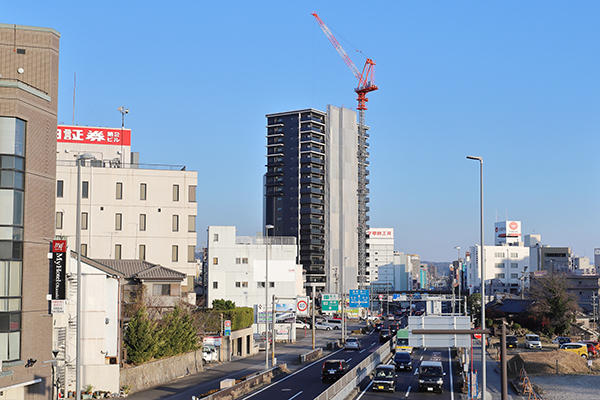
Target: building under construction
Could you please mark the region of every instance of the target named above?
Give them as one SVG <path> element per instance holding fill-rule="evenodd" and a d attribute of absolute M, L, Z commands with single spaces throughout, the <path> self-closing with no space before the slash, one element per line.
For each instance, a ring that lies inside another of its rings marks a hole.
<path fill-rule="evenodd" d="M 275 227 L 268 235 L 297 237 L 299 248 L 299 263 L 303 265 L 307 294 L 322 292 L 338 293 L 359 287 L 359 191 L 359 133 L 356 111 L 329 105 L 326 112 L 313 109 L 291 111 L 266 115 L 267 121 L 267 172 L 265 176 L 265 206 L 264 223 Z"/>

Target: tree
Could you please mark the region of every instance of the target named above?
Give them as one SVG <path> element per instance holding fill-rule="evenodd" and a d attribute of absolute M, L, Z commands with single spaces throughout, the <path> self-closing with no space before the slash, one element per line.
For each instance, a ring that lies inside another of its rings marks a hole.
<path fill-rule="evenodd" d="M 467 306 L 470 314 L 474 321 L 479 321 L 480 321 L 481 317 L 481 293 L 474 293 L 467 298 Z M 481 324 L 476 322 L 476 326 Z"/>
<path fill-rule="evenodd" d="M 537 320 L 541 322 L 542 332 L 549 334 L 556 334 L 560 335 L 569 334 L 571 322 L 573 322 L 579 309 L 577 302 L 574 296 L 567 291 L 567 278 L 562 274 L 554 273 L 538 277 L 532 280 L 529 290 L 529 295 L 534 302 L 530 310 Z"/>
<path fill-rule="evenodd" d="M 212 308 L 216 311 L 225 311 L 233 309 L 235 309 L 235 303 L 230 300 L 219 299 L 215 299 L 212 303 Z"/>
<path fill-rule="evenodd" d="M 164 318 L 158 333 L 159 340 L 156 353 L 158 357 L 165 357 L 183 354 L 198 348 L 198 340 L 193 322 L 188 312 L 177 305 L 173 311 L 167 314 Z"/>
<path fill-rule="evenodd" d="M 155 355 L 157 343 L 156 342 L 156 323 L 148 317 L 145 307 L 140 307 L 130 322 L 127 329 L 127 333 L 124 340 L 127 351 L 128 362 L 135 364 L 140 364 L 149 361 Z"/>

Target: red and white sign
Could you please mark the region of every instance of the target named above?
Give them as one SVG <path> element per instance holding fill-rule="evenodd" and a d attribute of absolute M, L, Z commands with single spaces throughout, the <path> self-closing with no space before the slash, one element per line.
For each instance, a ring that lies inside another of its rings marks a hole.
<path fill-rule="evenodd" d="M 75 126 L 65 126 L 59 125 L 57 128 L 57 142 L 68 143 L 81 143 L 88 144 L 111 145 L 118 145 L 131 146 L 131 129 L 91 127 Z"/>
<path fill-rule="evenodd" d="M 307 315 L 308 313 L 308 298 L 306 297 L 298 297 L 296 303 L 296 311 L 297 315 Z"/>
<path fill-rule="evenodd" d="M 208 336 L 203 338 L 203 344 L 206 345 L 211 344 L 209 345 L 220 346 L 222 345 L 222 337 L 212 336 Z"/>
<path fill-rule="evenodd" d="M 229 320 L 225 320 L 224 323 L 224 327 L 227 328 L 231 328 L 231 321 Z"/>
<path fill-rule="evenodd" d="M 387 238 L 393 238 L 393 229 L 390 229 L 387 228 L 383 229 L 371 229 L 367 231 L 367 234 L 371 237 L 375 237 L 380 238 L 378 237 Z"/>

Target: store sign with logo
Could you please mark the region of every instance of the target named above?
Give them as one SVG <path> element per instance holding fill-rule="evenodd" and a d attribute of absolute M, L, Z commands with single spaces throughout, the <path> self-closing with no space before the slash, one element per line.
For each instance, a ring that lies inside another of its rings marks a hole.
<path fill-rule="evenodd" d="M 52 243 L 52 275 L 51 298 L 53 300 L 66 300 L 66 265 L 67 251 L 66 240 L 54 240 Z"/>

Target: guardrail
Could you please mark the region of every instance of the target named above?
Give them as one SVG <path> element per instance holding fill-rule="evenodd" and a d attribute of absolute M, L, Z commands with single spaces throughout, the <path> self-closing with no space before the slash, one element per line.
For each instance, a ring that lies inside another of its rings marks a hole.
<path fill-rule="evenodd" d="M 521 385 L 521 389 L 524 395 L 527 394 L 529 400 L 542 400 L 542 398 L 538 396 L 536 392 L 534 390 L 528 377 L 524 367 L 522 367 L 519 375 L 521 380 L 522 380 Z"/>
<path fill-rule="evenodd" d="M 386 344 L 382 346 L 332 385 L 314 400 L 343 400 L 374 370 L 376 366 L 384 362 L 391 353 L 391 348 L 395 345 L 393 340 L 389 340 Z"/>

